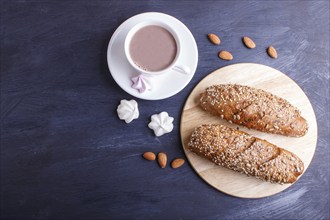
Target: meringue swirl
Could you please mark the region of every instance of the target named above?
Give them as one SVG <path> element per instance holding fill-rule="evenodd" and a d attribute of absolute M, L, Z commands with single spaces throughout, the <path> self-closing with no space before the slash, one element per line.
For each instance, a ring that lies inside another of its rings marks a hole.
<path fill-rule="evenodd" d="M 146 78 L 149 78 L 141 74 L 135 77 L 132 77 L 131 79 L 133 83 L 132 86 L 132 88 L 136 89 L 141 93 L 142 93 L 148 90 L 151 90 L 151 85 L 149 80 Z"/>
<path fill-rule="evenodd" d="M 169 116 L 167 112 L 160 112 L 162 113 L 152 115 L 151 117 L 151 121 L 148 125 L 149 128 L 153 130 L 156 136 L 160 136 L 166 133 L 168 133 L 172 131 L 173 129 L 173 122 L 174 118 Z"/>
<path fill-rule="evenodd" d="M 129 123 L 135 119 L 137 119 L 139 116 L 138 104 L 137 103 L 135 100 L 131 100 L 129 101 L 124 99 L 120 101 L 120 105 L 117 108 L 118 117 L 122 120 L 125 120 L 126 123 Z"/>

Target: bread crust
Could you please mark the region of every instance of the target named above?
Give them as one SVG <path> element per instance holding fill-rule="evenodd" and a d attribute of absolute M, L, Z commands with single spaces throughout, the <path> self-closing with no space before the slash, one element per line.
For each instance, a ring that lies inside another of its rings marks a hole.
<path fill-rule="evenodd" d="M 232 123 L 241 125 L 264 132 L 283 135 L 285 136 L 300 137 L 306 134 L 308 130 L 308 123 L 300 114 L 299 110 L 287 101 L 263 90 L 241 85 L 231 84 L 224 84 L 222 85 L 214 85 L 207 88 L 204 92 L 200 94 L 200 105 L 204 110 L 220 117 Z"/>
<path fill-rule="evenodd" d="M 206 125 L 201 125 L 196 128 L 192 134 L 188 146 L 189 150 L 199 155 L 208 159 L 214 163 L 238 172 L 247 174 L 269 182 L 282 184 L 287 183 L 292 183 L 296 181 L 299 175 L 303 174 L 304 165 L 300 158 L 291 152 L 276 146 L 264 140 L 252 136 L 244 132 L 218 124 L 210 124 Z"/>

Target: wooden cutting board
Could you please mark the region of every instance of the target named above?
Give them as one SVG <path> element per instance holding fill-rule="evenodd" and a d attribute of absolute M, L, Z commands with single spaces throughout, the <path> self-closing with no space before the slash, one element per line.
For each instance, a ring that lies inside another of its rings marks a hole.
<path fill-rule="evenodd" d="M 304 163 L 306 171 L 313 157 L 315 151 L 317 140 L 317 125 L 315 115 L 309 99 L 297 84 L 287 76 L 279 71 L 265 65 L 249 63 L 241 63 L 232 65 L 218 69 L 207 76 L 196 86 L 189 96 L 186 102 L 182 113 L 180 127 L 181 139 L 185 153 L 190 163 L 200 177 L 212 186 L 221 191 L 230 195 L 243 198 L 259 198 L 272 195 L 282 191 L 291 186 L 293 184 L 285 184 L 283 185 L 270 183 L 218 166 L 186 149 L 191 134 L 194 128 L 202 124 L 219 123 L 234 128 L 240 127 L 239 129 L 262 139 L 265 139 L 278 146 L 286 149 L 294 153 L 301 158 Z M 207 87 L 216 84 L 229 84 L 227 83 L 246 85 L 265 90 L 287 100 L 301 111 L 302 115 L 309 123 L 309 129 L 307 134 L 303 137 L 297 138 L 265 133 L 248 129 L 242 126 L 231 124 L 202 110 L 199 106 L 199 95 Z"/>

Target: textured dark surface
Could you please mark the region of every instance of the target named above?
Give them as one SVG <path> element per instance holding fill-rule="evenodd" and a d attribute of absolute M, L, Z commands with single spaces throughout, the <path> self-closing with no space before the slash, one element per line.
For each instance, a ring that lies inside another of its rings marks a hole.
<path fill-rule="evenodd" d="M 329 1 L 86 1 L 11 1 L 1 0 L 1 18 L 1 219 L 253 219 L 329 219 L 329 65 Z M 231 197 L 215 190 L 198 177 L 188 163 L 178 170 L 159 168 L 155 162 L 148 162 L 140 158 L 144 151 L 167 152 L 170 160 L 175 157 L 184 157 L 179 134 L 179 123 L 181 111 L 186 98 L 195 85 L 210 72 L 226 65 L 241 62 L 252 62 L 268 65 L 285 73 L 299 84 L 310 99 L 316 114 L 318 125 L 318 143 L 312 163 L 298 183 L 279 194 L 263 199 L 242 199 Z M 130 16 L 146 11 L 156 11 L 170 14 L 185 23 L 195 37 L 199 50 L 199 63 L 195 76 L 185 89 L 173 97 L 160 101 L 149 101 L 139 100 L 140 118 L 128 125 L 118 119 L 116 109 L 120 100 L 133 98 L 118 87 L 110 75 L 106 61 L 106 51 L 108 42 L 115 29 Z M 166 111 L 175 118 L 173 132 L 157 139 L 147 127 L 151 114 Z M 243 46 L 240 38 L 246 34 L 257 42 L 257 48 L 251 51 Z M 221 48 L 233 52 L 234 61 L 220 61 L 216 54 Z M 220 35 L 223 43 L 219 46 L 214 46 L 207 41 L 206 34 L 212 32 Z M 265 52 L 266 47 L 271 44 L 278 50 L 279 58 L 275 60 L 268 57 Z"/>

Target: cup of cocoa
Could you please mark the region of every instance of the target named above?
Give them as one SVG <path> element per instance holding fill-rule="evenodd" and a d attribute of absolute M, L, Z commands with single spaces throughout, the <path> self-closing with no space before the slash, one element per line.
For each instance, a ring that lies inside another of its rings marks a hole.
<path fill-rule="evenodd" d="M 133 83 L 132 87 L 139 90 L 139 92 L 143 92 L 147 90 L 151 90 L 152 86 L 148 78 L 166 74 L 172 71 L 185 74 L 190 74 L 190 68 L 184 65 L 181 65 L 178 61 L 181 51 L 180 40 L 174 29 L 167 24 L 160 21 L 144 21 L 133 26 L 126 36 L 124 45 L 126 58 L 130 64 L 136 71 L 136 76 L 132 78 Z"/>

